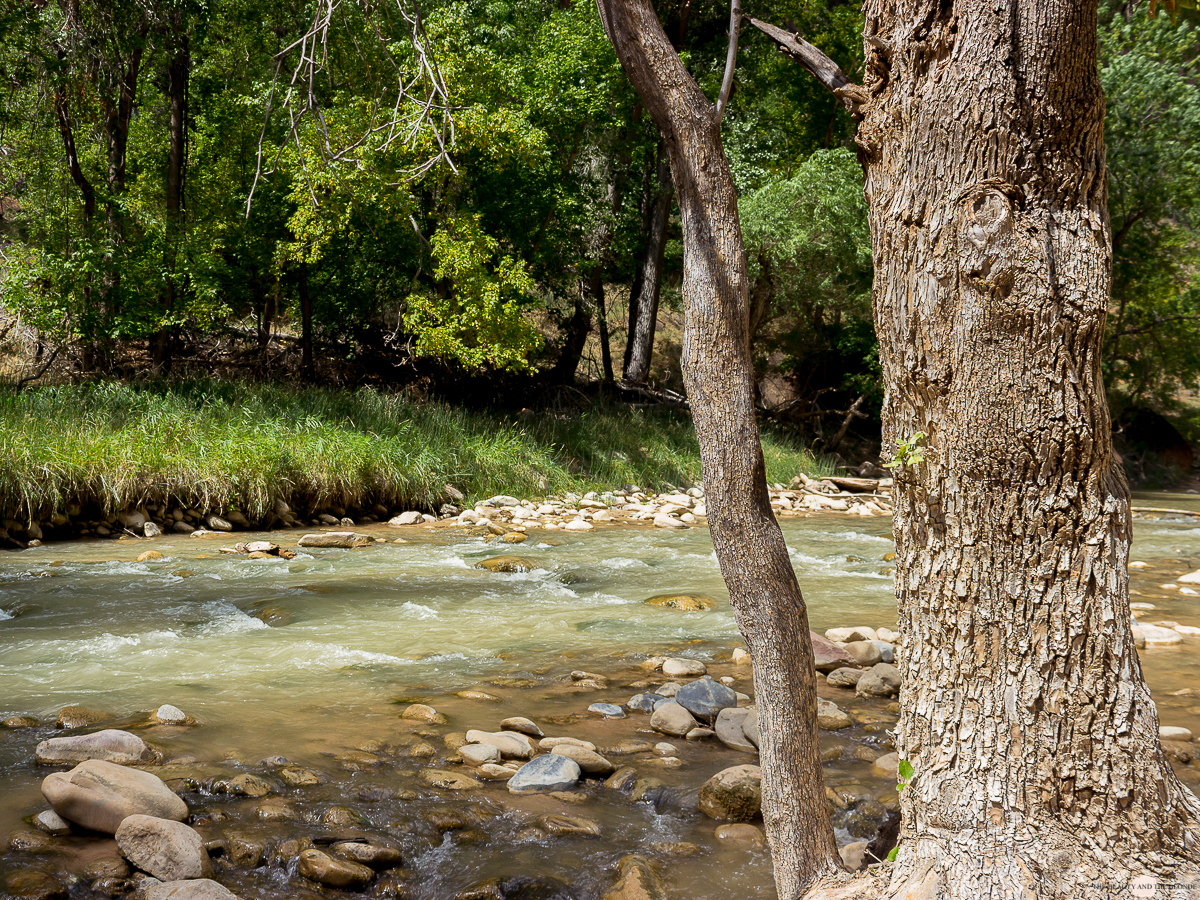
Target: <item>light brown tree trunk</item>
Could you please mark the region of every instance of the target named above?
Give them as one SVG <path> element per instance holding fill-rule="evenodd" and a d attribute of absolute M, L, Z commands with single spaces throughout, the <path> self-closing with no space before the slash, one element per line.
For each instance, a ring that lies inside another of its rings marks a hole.
<path fill-rule="evenodd" d="M 896 747 L 917 773 L 900 798 L 904 818 L 897 861 L 881 877 L 861 876 L 848 885 L 824 884 L 812 897 L 930 899 L 1133 897 L 1131 878 L 1147 874 L 1187 887 L 1156 897 L 1200 894 L 1200 803 L 1177 779 L 1158 742 L 1158 719 L 1131 639 L 1127 568 L 1131 526 L 1127 486 L 1115 454 L 1098 360 L 1111 278 L 1103 136 L 1103 98 L 1096 69 L 1096 3 L 1085 0 L 966 0 L 895 5 L 887 0 L 866 0 L 866 85 L 841 91 L 862 118 L 857 137 L 864 164 L 875 260 L 874 307 L 886 388 L 883 430 L 888 451 L 924 432 L 923 459 L 897 467 L 894 494 L 903 691 Z"/>
<path fill-rule="evenodd" d="M 760 724 L 764 819 L 772 850 L 779 896 L 787 900 L 797 897 L 812 878 L 840 868 L 824 795 L 817 734 L 813 662 L 806 608 L 780 531 L 769 504 L 762 453 L 754 414 L 747 312 L 747 275 L 735 193 L 714 107 L 690 77 L 662 29 L 649 0 L 598 0 L 601 18 L 625 70 L 667 144 L 683 224 L 685 324 L 683 370 L 701 452 L 711 536 L 737 618 L 753 658 Z"/>
<path fill-rule="evenodd" d="M 642 261 L 630 290 L 628 331 L 623 376 L 625 380 L 636 384 L 646 382 L 650 369 L 656 327 L 657 311 L 663 273 L 663 261 L 674 191 L 671 179 L 670 159 L 665 147 L 660 147 L 652 193 L 653 200 L 648 204 L 645 226 L 646 246 Z"/>

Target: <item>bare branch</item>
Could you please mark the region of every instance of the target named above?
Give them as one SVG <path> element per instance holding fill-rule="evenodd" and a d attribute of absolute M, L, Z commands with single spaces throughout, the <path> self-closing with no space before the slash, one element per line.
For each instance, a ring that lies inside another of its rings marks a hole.
<path fill-rule="evenodd" d="M 853 115 L 857 115 L 859 105 L 868 98 L 862 86 L 852 83 L 836 63 L 820 50 L 796 34 L 751 17 L 751 24 L 772 39 L 782 53 L 797 62 L 813 75 L 820 83 L 839 98 Z"/>
<path fill-rule="evenodd" d="M 739 34 L 742 15 L 740 0 L 731 0 L 731 7 L 728 48 L 726 66 L 715 111 L 717 122 L 721 121 L 731 93 L 736 62 Z"/>

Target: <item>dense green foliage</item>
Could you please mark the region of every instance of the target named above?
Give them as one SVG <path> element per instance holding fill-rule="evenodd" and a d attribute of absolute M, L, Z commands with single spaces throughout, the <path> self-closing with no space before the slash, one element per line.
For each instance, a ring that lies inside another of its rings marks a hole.
<path fill-rule="evenodd" d="M 112 512 L 170 499 L 206 510 L 238 509 L 258 517 L 278 498 L 305 509 L 333 505 L 370 510 L 375 504 L 432 508 L 445 499 L 444 484 L 454 484 L 472 500 L 503 493 L 532 498 L 570 491 L 611 490 L 631 483 L 647 489 L 695 484 L 700 478 L 699 448 L 689 420 L 680 413 L 596 406 L 580 414 L 538 416 L 525 421 L 376 392 L 263 386 L 249 393 L 242 385 L 208 381 L 172 384 L 69 386 L 0 393 L 0 516 L 48 515 L 78 500 L 93 501 Z M 802 470 L 816 475 L 828 470 L 792 440 L 767 433 L 764 442 L 769 480 L 787 482 Z"/>

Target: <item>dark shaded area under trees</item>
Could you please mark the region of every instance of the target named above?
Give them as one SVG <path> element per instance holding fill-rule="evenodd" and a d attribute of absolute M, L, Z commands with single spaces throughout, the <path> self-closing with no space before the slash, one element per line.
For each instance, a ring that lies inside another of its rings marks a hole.
<path fill-rule="evenodd" d="M 305 40 L 324 3 L 54 0 L 0 7 L 0 279 L 5 378 L 138 378 L 150 373 L 405 387 L 459 402 L 527 406 L 571 403 L 576 391 L 604 391 L 637 402 L 684 403 L 678 367 L 681 231 L 665 149 L 618 63 L 592 3 L 423 2 L 418 29 L 406 4 L 340 4 L 321 43 Z M 745 28 L 722 134 L 735 179 L 750 265 L 750 322 L 760 415 L 852 460 L 877 453 L 882 390 L 869 296 L 873 268 L 851 121 L 834 97 L 795 68 L 763 34 Z M 1102 363 L 1119 423 L 1135 422 L 1142 408 L 1172 415 L 1200 376 L 1200 192 L 1200 92 L 1196 87 L 1197 30 L 1192 20 L 1108 3 L 1101 10 L 1101 53 L 1115 256 L 1113 301 Z M 710 0 L 656 4 L 668 37 L 707 96 L 716 97 L 724 62 L 729 7 Z M 769 2 L 752 13 L 801 32 L 857 77 L 862 70 L 861 14 L 854 4 Z M 291 82 L 305 47 L 316 62 L 302 92 Z"/>

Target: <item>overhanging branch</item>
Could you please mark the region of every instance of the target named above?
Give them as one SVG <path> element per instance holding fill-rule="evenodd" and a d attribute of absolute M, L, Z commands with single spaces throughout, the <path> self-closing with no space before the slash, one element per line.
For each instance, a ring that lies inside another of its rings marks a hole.
<path fill-rule="evenodd" d="M 859 115 L 859 105 L 868 98 L 862 86 L 854 84 L 831 58 L 798 35 L 757 19 L 750 18 L 751 24 L 772 39 L 784 55 L 797 62 L 815 77 L 822 85 L 841 99 L 852 115 Z"/>

